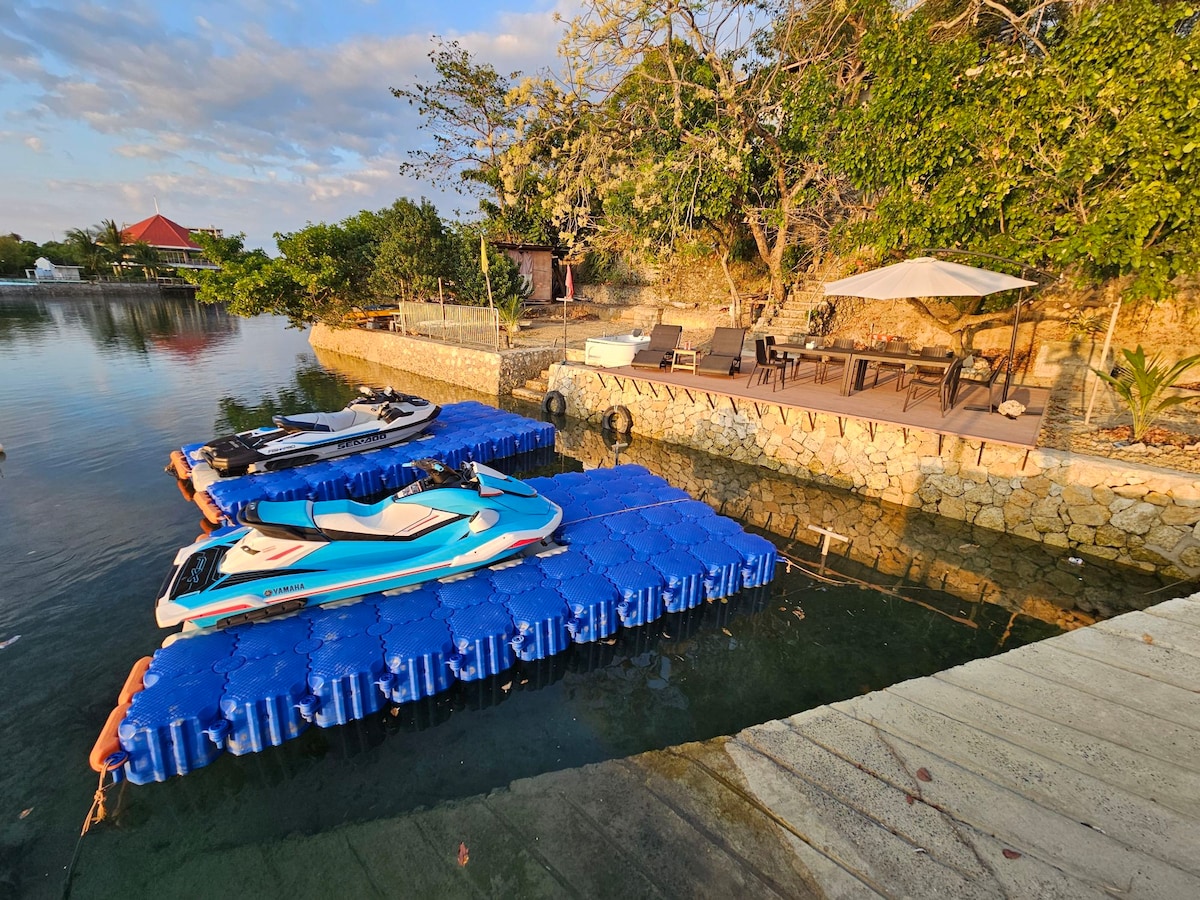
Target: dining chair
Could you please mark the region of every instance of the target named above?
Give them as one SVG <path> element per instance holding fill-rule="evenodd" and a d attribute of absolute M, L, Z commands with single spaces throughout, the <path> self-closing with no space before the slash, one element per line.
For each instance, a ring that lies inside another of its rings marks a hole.
<path fill-rule="evenodd" d="M 876 366 L 875 375 L 872 387 L 877 386 L 881 370 L 896 370 L 897 374 L 895 390 L 900 391 L 904 385 L 904 380 L 907 369 L 908 363 L 903 361 L 879 361 Z M 906 354 L 910 353 L 910 344 L 906 341 L 898 341 L 894 340 L 886 343 L 884 350 L 889 353 Z"/>
<path fill-rule="evenodd" d="M 987 375 L 983 377 L 961 376 L 959 385 L 966 385 L 970 387 L 979 387 L 987 393 L 987 406 L 981 406 L 977 401 L 973 403 L 969 398 L 964 402 L 963 407 L 972 410 L 992 412 L 996 407 L 995 396 L 996 383 L 1000 374 L 1005 370 L 1008 358 L 1007 354 L 994 361 Z"/>
<path fill-rule="evenodd" d="M 835 368 L 845 368 L 848 358 L 844 356 L 833 356 L 823 355 L 821 372 L 819 376 L 819 382 L 823 383 L 828 380 L 829 370 L 831 366 Z M 854 340 L 849 338 L 835 338 L 828 344 L 832 349 L 841 350 L 852 350 L 856 347 Z"/>
<path fill-rule="evenodd" d="M 759 386 L 766 381 L 774 381 L 777 373 L 779 377 L 779 387 L 785 387 L 787 368 L 792 361 L 785 356 L 776 356 L 767 339 L 755 339 L 755 366 L 747 383 L 748 387 L 757 375 Z"/>
<path fill-rule="evenodd" d="M 917 401 L 916 397 L 924 391 L 926 396 L 938 395 L 942 417 L 954 405 L 962 366 L 962 357 L 955 359 L 951 364 L 943 369 L 931 367 L 917 367 L 911 378 L 902 411 L 907 411 L 908 406 Z"/>

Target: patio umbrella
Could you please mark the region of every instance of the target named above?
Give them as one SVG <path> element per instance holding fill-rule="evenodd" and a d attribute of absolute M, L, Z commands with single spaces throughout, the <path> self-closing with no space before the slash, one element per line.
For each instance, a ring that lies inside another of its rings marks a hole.
<path fill-rule="evenodd" d="M 824 294 L 835 296 L 849 296 L 880 300 L 928 297 L 980 297 L 1007 290 L 1035 286 L 1036 282 L 989 270 L 930 257 L 918 257 L 824 284 Z M 1020 310 L 1020 297 L 1014 317 L 1008 368 L 1002 396 L 1006 399 L 1011 378 Z"/>

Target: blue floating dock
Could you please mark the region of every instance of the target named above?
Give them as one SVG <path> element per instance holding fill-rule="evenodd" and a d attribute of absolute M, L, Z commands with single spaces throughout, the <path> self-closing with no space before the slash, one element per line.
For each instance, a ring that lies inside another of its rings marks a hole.
<path fill-rule="evenodd" d="M 207 494 L 218 513 L 232 523 L 241 509 L 256 500 L 295 500 L 368 499 L 399 490 L 417 479 L 422 473 L 408 464 L 430 456 L 456 468 L 469 461 L 490 464 L 511 458 L 540 457 L 547 463 L 555 445 L 555 426 L 472 401 L 444 405 L 439 416 L 424 435 L 401 444 L 286 470 L 218 480 L 196 496 Z M 181 450 L 191 465 L 201 461 L 198 452 L 205 442 L 184 445 Z"/>
<path fill-rule="evenodd" d="M 548 659 L 575 644 L 589 644 L 609 638 L 620 626 L 635 627 L 655 621 L 665 613 L 694 610 L 703 603 L 768 584 L 775 574 L 776 547 L 638 466 L 628 466 L 528 480 L 529 484 L 564 508 L 564 523 L 557 536 L 563 547 L 443 581 L 430 582 L 390 596 L 378 593 L 224 631 L 178 635 L 156 652 L 117 732 L 127 757 L 122 773 L 135 784 L 159 781 L 208 765 L 226 750 L 237 755 L 260 751 L 295 737 L 312 725 L 325 728 L 366 717 L 390 704 L 411 703 L 444 691 L 455 682 L 477 683 L 516 664 Z"/>

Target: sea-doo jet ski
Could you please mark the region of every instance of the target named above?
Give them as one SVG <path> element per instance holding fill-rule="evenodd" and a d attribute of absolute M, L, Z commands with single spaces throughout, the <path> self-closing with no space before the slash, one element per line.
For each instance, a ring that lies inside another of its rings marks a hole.
<path fill-rule="evenodd" d="M 538 546 L 551 536 L 562 520 L 562 509 L 522 482 L 475 462 L 456 470 L 432 459 L 413 462 L 426 473 L 424 478 L 377 503 L 365 504 L 350 500 L 310 501 L 261 501 L 247 505 L 237 518 L 243 527 L 182 547 L 156 601 L 156 619 L 161 628 L 183 624 L 185 629 L 234 626 L 302 608 L 431 580 L 482 567 Z"/>
<path fill-rule="evenodd" d="M 200 491 L 219 478 L 287 468 L 399 443 L 423 432 L 440 413 L 440 407 L 422 398 L 397 392 L 390 387 L 379 389 L 362 386 L 359 395 L 340 411 L 304 413 L 290 416 L 275 415 L 271 426 L 246 431 L 211 441 L 197 452 L 204 462 L 192 466 L 193 485 Z"/>

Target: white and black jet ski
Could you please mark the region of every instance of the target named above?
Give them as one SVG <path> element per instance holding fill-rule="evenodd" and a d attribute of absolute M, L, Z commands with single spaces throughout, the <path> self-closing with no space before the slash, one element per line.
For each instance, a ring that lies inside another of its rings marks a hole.
<path fill-rule="evenodd" d="M 361 394 L 340 411 L 306 413 L 289 416 L 275 415 L 271 426 L 245 431 L 206 443 L 197 453 L 203 461 L 193 464 L 191 474 L 193 486 L 201 491 L 220 478 L 289 468 L 400 443 L 425 431 L 439 415 L 440 407 L 422 398 L 397 392 L 390 387 L 379 389 L 362 386 Z"/>

